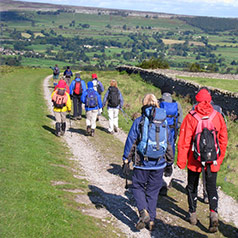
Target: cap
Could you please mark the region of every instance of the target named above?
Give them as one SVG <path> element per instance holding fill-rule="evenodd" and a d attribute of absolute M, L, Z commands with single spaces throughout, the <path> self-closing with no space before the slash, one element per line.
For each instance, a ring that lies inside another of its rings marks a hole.
<path fill-rule="evenodd" d="M 92 74 L 92 79 L 96 79 L 97 78 L 97 74 Z"/>
<path fill-rule="evenodd" d="M 212 99 L 210 94 L 208 90 L 204 88 L 200 90 L 195 97 L 196 101 L 199 102 L 205 101 L 210 102 L 211 102 Z"/>

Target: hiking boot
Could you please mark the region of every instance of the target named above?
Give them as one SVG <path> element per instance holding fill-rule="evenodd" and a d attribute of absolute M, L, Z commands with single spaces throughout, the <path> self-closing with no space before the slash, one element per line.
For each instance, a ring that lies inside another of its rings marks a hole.
<path fill-rule="evenodd" d="M 154 221 L 149 221 L 148 225 L 148 229 L 149 231 L 153 231 L 155 227 L 155 225 Z"/>
<path fill-rule="evenodd" d="M 218 228 L 218 213 L 216 212 L 210 212 L 210 220 L 209 231 L 213 233 L 217 232 Z"/>
<path fill-rule="evenodd" d="M 206 205 L 207 204 L 209 203 L 208 196 L 206 195 L 204 195 L 203 201 Z"/>
<path fill-rule="evenodd" d="M 109 135 L 110 134 L 114 134 L 114 131 L 110 131 L 108 130 Z"/>
<path fill-rule="evenodd" d="M 197 217 L 196 212 L 190 213 L 189 211 L 189 221 L 191 225 L 196 225 L 197 223 Z"/>
<path fill-rule="evenodd" d="M 144 210 L 139 211 L 140 217 L 136 225 L 136 229 L 139 230 L 143 229 L 143 227 L 144 229 L 146 224 L 144 223 L 148 223 L 150 221 L 150 217 L 149 214 L 146 209 L 142 209 Z"/>
<path fill-rule="evenodd" d="M 118 130 L 118 129 L 115 125 L 114 128 L 114 132 L 116 132 L 117 134 Z"/>
<path fill-rule="evenodd" d="M 81 120 L 82 118 L 81 114 L 80 116 L 77 117 L 77 120 Z"/>
<path fill-rule="evenodd" d="M 55 134 L 56 136 L 60 136 L 60 131 L 61 127 L 60 129 L 60 123 L 57 122 L 56 125 L 56 129 Z"/>
<path fill-rule="evenodd" d="M 99 121 L 99 116 L 97 116 L 96 121 Z"/>
<path fill-rule="evenodd" d="M 93 128 L 91 131 L 91 135 L 93 138 L 95 134 L 95 130 Z"/>
<path fill-rule="evenodd" d="M 62 123 L 61 124 L 61 135 L 63 136 L 65 134 L 66 126 L 66 122 Z"/>
<path fill-rule="evenodd" d="M 91 126 L 87 126 L 86 133 L 87 131 L 87 135 L 91 135 Z"/>
<path fill-rule="evenodd" d="M 168 189 L 167 186 L 163 186 L 160 190 L 159 195 L 162 196 L 167 196 Z"/>

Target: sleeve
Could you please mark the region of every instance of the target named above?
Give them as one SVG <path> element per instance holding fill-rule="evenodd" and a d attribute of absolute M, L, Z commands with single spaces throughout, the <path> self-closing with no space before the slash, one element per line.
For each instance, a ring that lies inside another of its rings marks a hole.
<path fill-rule="evenodd" d="M 87 91 L 83 91 L 82 95 L 81 96 L 81 101 L 84 105 L 85 103 L 87 93 Z"/>
<path fill-rule="evenodd" d="M 66 73 L 66 69 L 63 74 L 65 77 Z"/>
<path fill-rule="evenodd" d="M 73 91 L 75 86 L 75 80 L 73 80 L 70 85 L 69 90 L 70 88 L 70 95 L 73 95 Z"/>
<path fill-rule="evenodd" d="M 106 104 L 109 92 L 109 90 L 107 90 L 106 94 L 104 95 L 103 104 L 103 108 Z"/>
<path fill-rule="evenodd" d="M 219 117 L 221 126 L 220 130 L 218 134 L 218 139 L 221 153 L 218 160 L 217 161 L 218 164 L 221 165 L 225 156 L 228 140 L 228 137 L 226 124 L 221 114 L 219 114 Z"/>
<path fill-rule="evenodd" d="M 188 114 L 183 121 L 180 129 L 180 133 L 178 143 L 178 147 L 177 164 L 180 169 L 184 169 L 186 166 L 188 158 L 188 155 L 191 148 L 192 139 L 194 131 L 194 124 L 192 116 L 189 114 Z M 196 120 L 195 118 L 194 120 Z"/>
<path fill-rule="evenodd" d="M 102 105 L 101 96 L 98 94 L 100 93 L 97 93 L 98 102 L 98 106 L 101 110 L 102 107 Z"/>
<path fill-rule="evenodd" d="M 68 98 L 67 101 L 66 106 L 68 111 L 71 111 L 71 100 L 69 94 L 67 93 Z"/>
<path fill-rule="evenodd" d="M 99 81 L 98 82 L 100 86 L 101 90 L 102 93 L 104 91 L 104 87 L 102 83 Z"/>
<path fill-rule="evenodd" d="M 51 99 L 52 99 L 55 92 L 54 90 L 51 95 Z"/>
<path fill-rule="evenodd" d="M 123 97 L 120 91 L 119 90 L 120 96 L 120 108 L 122 108 L 124 103 Z"/>
<path fill-rule="evenodd" d="M 179 129 L 181 125 L 183 120 L 183 111 L 180 103 L 178 102 L 177 101 L 178 109 L 178 127 Z"/>
<path fill-rule="evenodd" d="M 123 156 L 123 160 L 128 159 L 129 159 L 129 157 L 130 153 L 133 148 L 133 146 L 139 136 L 139 124 L 141 117 L 139 118 L 137 118 L 132 125 L 131 129 L 130 130 L 125 144 Z"/>
<path fill-rule="evenodd" d="M 86 85 L 84 81 L 82 80 L 81 79 L 82 88 L 83 92 L 86 91 L 87 87 L 86 89 Z"/>
<path fill-rule="evenodd" d="M 174 162 L 174 158 L 173 149 L 170 143 L 169 142 L 169 136 L 170 130 L 168 130 L 167 146 L 167 149 L 165 153 L 165 159 L 167 163 L 167 165 L 172 165 Z"/>

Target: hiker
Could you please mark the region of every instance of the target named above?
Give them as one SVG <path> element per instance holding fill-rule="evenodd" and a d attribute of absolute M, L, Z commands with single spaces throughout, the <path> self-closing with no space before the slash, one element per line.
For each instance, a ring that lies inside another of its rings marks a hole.
<path fill-rule="evenodd" d="M 55 64 L 55 67 L 50 66 L 50 67 L 53 71 L 53 85 L 54 87 L 58 84 L 57 83 L 59 76 L 60 72 L 59 68 L 57 64 Z"/>
<path fill-rule="evenodd" d="M 188 170 L 187 185 L 186 190 L 187 188 L 189 211 L 189 220 L 192 225 L 197 224 L 197 217 L 196 213 L 197 201 L 197 193 L 200 173 L 202 173 L 208 195 L 210 214 L 210 219 L 209 232 L 216 232 L 218 225 L 218 197 L 216 185 L 217 175 L 225 155 L 228 138 L 226 124 L 221 114 L 215 110 L 211 104 L 212 99 L 210 94 L 206 89 L 202 89 L 196 94 L 195 98 L 198 103 L 193 110 L 192 110 L 187 114 L 182 123 L 178 143 L 178 151 L 177 164 L 180 169 L 184 169 L 187 165 Z M 203 129 L 205 124 L 207 124 L 207 128 Z M 199 127 L 202 122 L 203 124 Z"/>
<path fill-rule="evenodd" d="M 66 88 L 66 91 L 69 95 L 70 92 L 69 87 L 66 83 L 63 77 L 61 77 L 59 81 L 58 80 L 58 84 L 55 86 L 54 90 L 56 90 L 59 86 L 60 85 L 64 85 L 64 88 Z"/>
<path fill-rule="evenodd" d="M 212 108 L 222 114 L 223 117 L 226 123 L 226 118 L 223 112 L 222 113 L 222 109 L 219 105 L 215 105 L 213 101 L 211 101 L 211 105 L 214 107 Z M 209 203 L 208 198 L 207 192 L 205 186 L 203 186 L 203 202 L 207 204 Z M 209 89 L 207 87 L 203 87 L 198 91 L 202 91 L 200 90 L 205 89 L 211 94 Z M 193 111 L 195 108 L 195 106 L 199 103 L 198 100 L 194 106 L 193 104 Z"/>
<path fill-rule="evenodd" d="M 97 74 L 93 73 L 95 74 L 92 74 L 92 78 L 93 86 L 94 90 L 98 92 L 100 96 L 101 96 L 101 95 L 104 90 L 103 84 L 98 80 L 98 78 Z M 99 116 L 101 115 L 102 111 L 102 110 L 101 108 L 98 112 L 97 121 L 99 120 Z"/>
<path fill-rule="evenodd" d="M 81 120 L 82 116 L 82 105 L 81 98 L 82 94 L 86 89 L 86 85 L 84 81 L 82 79 L 81 81 L 80 74 L 78 73 L 76 73 L 75 79 L 71 82 L 70 87 L 70 96 L 72 97 L 73 101 L 73 110 L 74 108 L 73 115 L 73 119 L 76 120 Z"/>
<path fill-rule="evenodd" d="M 119 89 L 118 90 L 117 81 L 115 80 L 111 80 L 110 85 L 105 95 L 104 94 L 103 104 L 103 108 L 107 102 L 107 107 L 109 119 L 109 125 L 108 132 L 111 134 L 115 133 L 113 132 L 118 132 L 118 119 L 119 109 L 121 109 L 123 105 L 123 98 L 121 93 Z"/>
<path fill-rule="evenodd" d="M 87 135 L 91 135 L 93 137 L 95 133 L 96 125 L 96 121 L 98 113 L 98 110 L 102 108 L 102 103 L 101 98 L 98 92 L 94 90 L 93 85 L 93 84 L 90 80 L 87 84 L 88 88 L 86 91 L 84 91 L 81 97 L 81 101 L 85 104 L 86 116 L 86 129 Z"/>
<path fill-rule="evenodd" d="M 63 76 L 64 74 L 65 80 L 68 86 L 70 86 L 71 77 L 73 77 L 73 74 L 70 68 L 70 66 L 67 66 L 67 69 L 65 70 Z"/>
<path fill-rule="evenodd" d="M 66 91 L 65 82 L 63 81 L 62 83 L 62 81 L 58 83 L 58 86 L 55 91 L 54 90 L 51 96 L 54 108 L 54 112 L 56 121 L 56 126 L 55 124 L 56 130 L 55 132 L 56 136 L 64 135 L 66 128 L 66 115 L 67 111 L 70 112 L 71 112 L 71 100 L 69 95 Z"/>
<path fill-rule="evenodd" d="M 149 230 L 153 230 L 154 226 L 154 221 L 156 217 L 156 209 L 159 191 L 162 186 L 162 178 L 164 169 L 168 164 L 173 162 L 173 152 L 168 140 L 168 129 L 165 110 L 160 108 L 159 107 L 157 99 L 153 94 L 146 94 L 142 102 L 142 114 L 140 117 L 136 118 L 129 132 L 125 145 L 123 157 L 123 172 L 127 173 L 130 161 L 133 161 L 132 189 L 133 193 L 139 213 L 139 219 L 136 225 L 137 230 L 144 229 L 147 225 Z"/>
<path fill-rule="evenodd" d="M 179 102 L 175 101 L 172 97 L 173 91 L 172 87 L 167 84 L 164 84 L 161 88 L 161 92 L 162 96 L 159 100 L 159 105 L 160 107 L 165 109 L 166 111 L 167 116 L 167 120 L 169 127 L 170 132 L 170 136 L 169 140 L 171 145 L 173 149 L 173 154 L 175 157 L 175 146 L 177 138 L 179 128 L 180 128 L 183 118 L 183 113 L 182 108 Z M 164 172 L 163 181 L 163 185 L 160 191 L 160 195 L 167 195 L 167 192 L 171 184 L 172 178 L 173 168 L 173 164 L 169 165 L 171 166 L 167 166 Z"/>

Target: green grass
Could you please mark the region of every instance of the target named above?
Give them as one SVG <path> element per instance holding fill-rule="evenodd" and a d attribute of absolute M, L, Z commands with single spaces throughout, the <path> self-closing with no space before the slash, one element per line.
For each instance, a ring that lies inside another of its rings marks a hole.
<path fill-rule="evenodd" d="M 1 67 L 1 113 L 0 118 L 1 122 L 0 129 L 1 136 L 0 147 L 0 178 L 1 182 L 0 189 L 0 217 L 1 221 L 0 225 L 1 237 L 48 237 L 96 237 L 109 237 L 111 227 L 100 225 L 102 221 L 83 215 L 79 210 L 79 204 L 74 203 L 74 195 L 68 193 L 61 190 L 65 187 L 69 187 L 72 189 L 80 189 L 87 194 L 87 182 L 74 178 L 72 172 L 66 168 L 77 167 L 67 159 L 71 156 L 67 148 L 60 139 L 56 138 L 52 133 L 52 121 L 47 117 L 48 113 L 46 105 L 43 98 L 42 81 L 45 76 L 49 74 L 48 70 L 23 68 L 15 68 Z M 52 186 L 52 181 L 65 181 L 70 185 Z"/>
<path fill-rule="evenodd" d="M 233 92 L 238 92 L 238 80 L 219 79 L 211 78 L 193 77 L 180 76 L 179 75 L 175 77 L 187 80 L 196 82 L 203 86 L 208 86 L 221 89 L 226 90 Z"/>

